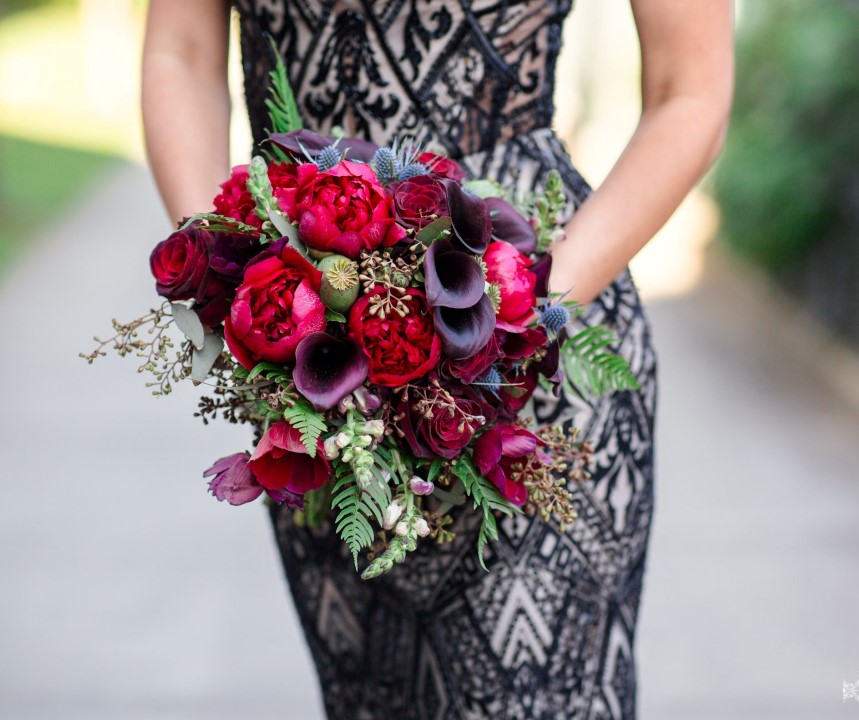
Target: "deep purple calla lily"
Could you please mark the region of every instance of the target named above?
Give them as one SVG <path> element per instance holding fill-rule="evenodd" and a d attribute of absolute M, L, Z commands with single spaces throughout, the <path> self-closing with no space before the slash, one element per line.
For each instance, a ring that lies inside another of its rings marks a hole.
<path fill-rule="evenodd" d="M 485 202 L 489 210 L 490 214 L 493 239 L 507 242 L 523 253 L 528 253 L 536 251 L 536 235 L 529 221 L 513 206 L 504 199 L 496 197 L 485 198 Z"/>
<path fill-rule="evenodd" d="M 553 256 L 549 253 L 545 253 L 535 262 L 528 269 L 537 276 L 534 291 L 537 298 L 547 298 L 549 295 L 549 277 L 552 265 Z"/>
<path fill-rule="evenodd" d="M 492 229 L 489 208 L 484 200 L 463 190 L 459 184 L 452 180 L 441 180 L 447 190 L 447 202 L 452 224 L 453 238 L 468 251 L 478 254 L 483 254 L 487 248 L 492 237 Z"/>
<path fill-rule="evenodd" d="M 362 385 L 368 374 L 369 361 L 359 345 L 352 338 L 338 339 L 324 332 L 317 332 L 309 335 L 300 342 L 296 350 L 296 366 L 292 377 L 296 387 L 312 404 L 317 411 L 327 410 L 335 406 L 343 398 Z"/>
<path fill-rule="evenodd" d="M 495 329 L 495 312 L 491 302 L 486 295 L 481 295 L 480 301 L 468 308 L 460 309 L 445 307 L 436 307 L 434 314 L 435 331 L 441 339 L 444 353 L 453 360 L 465 359 L 473 356 L 490 341 Z"/>
<path fill-rule="evenodd" d="M 226 500 L 230 505 L 240 505 L 253 501 L 263 493 L 264 489 L 257 481 L 253 472 L 248 465 L 250 454 L 246 452 L 231 455 L 217 460 L 214 465 L 203 473 L 203 478 L 210 477 L 209 488 L 213 495 L 220 501 Z"/>
<path fill-rule="evenodd" d="M 287 133 L 276 133 L 269 136 L 270 141 L 298 161 L 306 161 L 305 150 L 313 157 L 321 150 L 334 142 L 333 138 L 321 135 L 307 129 L 301 129 Z M 337 147 L 346 150 L 346 159 L 369 163 L 378 147 L 376 144 L 360 138 L 342 137 Z"/>
<path fill-rule="evenodd" d="M 425 291 L 429 307 L 444 307 L 462 309 L 474 306 L 484 294 L 485 276 L 480 266 L 471 255 L 456 249 L 450 239 L 444 238 L 433 242 L 425 254 L 423 267 L 425 279 Z"/>

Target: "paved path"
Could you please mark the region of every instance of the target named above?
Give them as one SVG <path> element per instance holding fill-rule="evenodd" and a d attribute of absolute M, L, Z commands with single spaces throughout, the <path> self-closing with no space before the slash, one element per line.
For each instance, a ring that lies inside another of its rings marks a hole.
<path fill-rule="evenodd" d="M 124 167 L 92 201 L 53 229 L 0 287 L 0 398 L 0 579 L 0 717 L 17 720 L 228 719 L 240 718 L 322 720 L 319 697 L 261 504 L 234 509 L 207 498 L 200 472 L 209 460 L 248 446 L 243 429 L 214 424 L 204 431 L 192 416 L 196 392 L 188 386 L 162 401 L 149 397 L 131 359 L 106 358 L 93 369 L 76 357 L 93 333 L 108 332 L 110 317 L 132 318 L 155 298 L 145 268 L 152 242 L 168 230 L 145 171 Z M 641 718 L 645 720 L 812 720 L 859 716 L 859 702 L 841 702 L 842 681 L 859 679 L 859 414 L 792 358 L 770 328 L 769 311 L 755 309 L 745 284 L 723 271 L 694 294 L 650 305 L 661 366 L 657 513 L 639 636 Z"/>

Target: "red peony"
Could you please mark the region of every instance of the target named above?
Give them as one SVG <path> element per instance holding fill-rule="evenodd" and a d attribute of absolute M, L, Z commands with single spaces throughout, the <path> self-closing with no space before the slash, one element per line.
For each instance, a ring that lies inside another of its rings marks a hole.
<path fill-rule="evenodd" d="M 281 208 L 298 225 L 300 238 L 307 246 L 319 251 L 334 252 L 354 259 L 363 251 L 393 245 L 405 237 L 405 230 L 395 223 L 392 201 L 367 164 L 343 160 L 329 171 L 320 172 L 315 164 L 303 164 L 297 167 L 297 185 L 293 187 L 274 191 Z"/>
<path fill-rule="evenodd" d="M 390 185 L 389 190 L 391 191 L 398 220 L 408 227 L 420 229 L 428 224 L 438 217 L 448 215 L 447 192 L 444 186 L 436 179 L 428 175 L 420 175 L 411 179 Z"/>
<path fill-rule="evenodd" d="M 425 165 L 436 175 L 442 177 L 451 179 L 457 182 L 461 182 L 465 177 L 465 173 L 459 164 L 449 158 L 427 151 L 420 154 L 417 160 Z"/>
<path fill-rule="evenodd" d="M 546 459 L 539 447 L 544 444 L 535 434 L 514 425 L 497 425 L 490 428 L 479 437 L 474 445 L 473 458 L 478 471 L 488 479 L 498 488 L 502 495 L 516 505 L 521 506 L 526 502 L 528 495 L 526 487 L 519 481 L 513 468 L 517 465 L 524 466 L 534 462 L 542 462 Z"/>
<path fill-rule="evenodd" d="M 486 274 L 488 282 L 497 284 L 500 288 L 501 302 L 497 315 L 500 320 L 519 326 L 525 325 L 531 320 L 537 301 L 535 290 L 537 277 L 529 268 L 532 262 L 511 244 L 501 241 L 495 241 L 490 244 L 483 257 L 487 270 Z"/>
<path fill-rule="evenodd" d="M 233 168 L 229 179 L 221 185 L 221 192 L 214 198 L 214 207 L 217 214 L 227 216 L 257 228 L 261 227 L 262 221 L 255 211 L 255 201 L 246 186 L 249 173 L 246 165 L 241 165 Z M 297 181 L 295 165 L 288 163 L 272 163 L 268 168 L 268 176 L 274 191 L 282 190 L 289 187 L 294 187 Z"/>
<path fill-rule="evenodd" d="M 244 367 L 251 369 L 260 361 L 284 363 L 294 359 L 296 347 L 303 338 L 325 328 L 325 307 L 318 294 L 321 281 L 321 273 L 284 241 L 272 246 L 271 251 L 262 255 L 245 269 L 243 283 L 239 287 L 225 323 L 225 339 L 230 350 Z"/>
<path fill-rule="evenodd" d="M 302 442 L 300 432 L 286 421 L 280 420 L 272 425 L 262 437 L 248 463 L 249 467 L 259 484 L 268 491 L 276 491 L 287 490 L 301 495 L 322 486 L 330 478 L 330 465 L 323 452 L 323 442 L 318 438 L 316 456 L 311 458 Z"/>
<path fill-rule="evenodd" d="M 468 358 L 454 360 L 449 358 L 444 365 L 448 374 L 459 379 L 465 384 L 469 384 L 485 375 L 496 361 L 501 357 L 501 352 L 497 331 L 484 346 L 474 355 Z"/>
<path fill-rule="evenodd" d="M 358 341 L 369 360 L 369 378 L 372 383 L 387 387 L 398 387 L 423 376 L 438 364 L 441 354 L 441 342 L 434 330 L 432 316 L 427 305 L 425 295 L 419 290 L 410 288 L 403 292 L 412 298 L 406 302 L 410 311 L 404 318 L 392 311 L 383 319 L 367 312 L 371 297 L 387 293 L 385 289 L 378 286 L 357 300 L 350 312 L 349 329 L 352 336 Z"/>

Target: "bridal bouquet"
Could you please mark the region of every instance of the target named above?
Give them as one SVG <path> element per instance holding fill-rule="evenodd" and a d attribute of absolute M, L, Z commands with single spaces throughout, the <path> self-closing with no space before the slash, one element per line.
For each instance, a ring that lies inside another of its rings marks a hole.
<path fill-rule="evenodd" d="M 550 174 L 545 191 L 525 200 L 506 198 L 503 189 L 487 179 L 466 181 L 459 164 L 407 140 L 386 148 L 349 137 L 324 137 L 302 129 L 282 67 L 273 73 L 267 153 L 234 170 L 213 202 L 214 209 L 187 219 L 152 251 L 149 265 L 164 304 L 130 323 L 113 322 L 117 333 L 84 358 L 91 362 L 111 345 L 121 354 L 140 354 L 156 395 L 169 393 L 174 382 L 186 378 L 214 389 L 200 400 L 199 414 L 205 422 L 217 416 L 257 427 L 256 448 L 218 459 L 204 474 L 214 497 L 238 506 L 262 496 L 295 509 L 304 523 L 320 524 L 330 516 L 357 563 L 360 551 L 370 549 L 365 579 L 386 572 L 427 536 L 440 543 L 450 540 L 451 509 L 469 502 L 483 514 L 477 549 L 482 564 L 484 544 L 497 537 L 496 515 L 526 511 L 566 525 L 576 516 L 565 483 L 585 476 L 590 446 L 557 426 L 534 430 L 519 416 L 538 384 L 556 388 L 565 372 L 597 392 L 636 386 L 625 361 L 605 351 L 612 336 L 599 325 L 567 338 L 566 327 L 577 308 L 548 292 L 549 246 L 558 234 L 564 199 L 559 175 Z M 166 330 L 173 324 L 185 336 L 178 346 Z"/>

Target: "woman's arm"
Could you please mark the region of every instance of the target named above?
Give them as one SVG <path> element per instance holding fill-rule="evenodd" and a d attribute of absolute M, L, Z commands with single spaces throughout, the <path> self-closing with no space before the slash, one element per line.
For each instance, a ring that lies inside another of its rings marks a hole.
<path fill-rule="evenodd" d="M 662 226 L 718 155 L 723 145 L 733 93 L 733 0 L 631 0 L 641 45 L 642 65 L 642 113 L 636 132 L 605 181 L 577 211 L 565 229 L 567 238 L 552 249 L 553 265 L 550 282 L 553 292 L 571 290 L 568 298 L 584 303 L 594 300 Z"/>
<path fill-rule="evenodd" d="M 147 154 L 161 196 L 170 218 L 174 221 L 210 209 L 219 184 L 227 178 L 229 169 L 229 125 L 230 103 L 227 82 L 227 63 L 230 7 L 226 0 L 150 0 L 143 56 L 142 107 Z"/>

